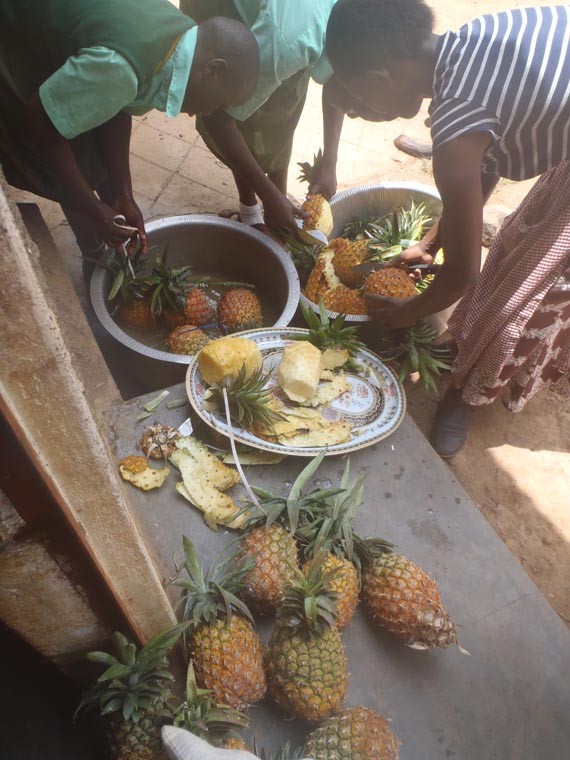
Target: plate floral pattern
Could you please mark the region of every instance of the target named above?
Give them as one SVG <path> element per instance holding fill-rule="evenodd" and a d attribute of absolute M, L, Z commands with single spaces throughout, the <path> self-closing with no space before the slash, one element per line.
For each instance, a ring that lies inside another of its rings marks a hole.
<path fill-rule="evenodd" d="M 372 352 L 365 349 L 358 352 L 355 360 L 364 368 L 360 374 L 347 373 L 349 390 L 328 404 L 319 408 L 325 418 L 332 420 L 344 419 L 351 425 L 351 440 L 328 447 L 326 455 L 342 455 L 375 444 L 392 434 L 402 423 L 406 408 L 404 389 L 399 385 L 393 372 Z M 277 370 L 283 350 L 295 334 L 308 334 L 307 330 L 295 328 L 264 328 L 239 333 L 239 336 L 253 340 L 258 344 L 263 357 L 265 370 Z M 225 416 L 216 411 L 208 411 L 204 406 L 204 397 L 207 387 L 202 380 L 196 359 L 188 367 L 186 378 L 186 390 L 191 405 L 201 419 L 220 433 L 227 435 L 228 430 Z M 321 452 L 321 447 L 298 448 L 266 441 L 239 426 L 233 425 L 233 433 L 236 441 L 254 448 L 294 456 L 314 457 Z"/>

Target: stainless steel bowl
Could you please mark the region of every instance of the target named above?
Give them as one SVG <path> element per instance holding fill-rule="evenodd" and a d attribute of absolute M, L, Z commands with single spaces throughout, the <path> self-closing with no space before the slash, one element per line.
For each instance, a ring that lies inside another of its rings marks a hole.
<path fill-rule="evenodd" d="M 147 228 L 149 247 L 156 247 L 156 252 L 149 252 L 151 259 L 168 244 L 168 260 L 171 265 L 190 265 L 202 272 L 209 269 L 229 280 L 251 282 L 261 294 L 269 294 L 278 316 L 273 325 L 279 327 L 288 326 L 297 309 L 300 293 L 300 286 L 297 272 L 288 255 L 276 242 L 256 230 L 236 222 L 220 218 L 214 215 L 186 215 L 168 217 L 149 222 Z M 131 351 L 158 362 L 188 365 L 193 356 L 175 354 L 148 346 L 130 336 L 118 325 L 110 314 L 107 296 L 110 286 L 110 272 L 100 267 L 95 270 L 91 280 L 90 294 L 94 310 L 100 322 L 108 333 Z"/>
<path fill-rule="evenodd" d="M 412 201 L 417 204 L 423 202 L 431 214 L 436 218 L 441 212 L 441 200 L 435 188 L 418 183 L 385 182 L 377 184 L 358 186 L 342 192 L 333 197 L 331 201 L 334 223 L 334 228 L 330 238 L 338 237 L 346 223 L 355 218 L 364 218 L 387 215 L 397 208 L 410 208 Z M 346 322 L 370 322 L 371 318 L 366 315 L 347 315 Z M 301 294 L 301 302 L 318 312 L 318 306 Z M 329 316 L 337 316 L 336 312 L 328 311 Z"/>

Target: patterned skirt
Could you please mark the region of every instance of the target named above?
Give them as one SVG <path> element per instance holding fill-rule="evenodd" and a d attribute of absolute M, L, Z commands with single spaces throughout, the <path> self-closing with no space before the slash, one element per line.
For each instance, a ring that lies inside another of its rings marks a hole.
<path fill-rule="evenodd" d="M 499 396 L 508 411 L 520 411 L 534 394 L 544 388 L 550 388 L 564 398 L 570 398 L 570 161 L 565 161 L 542 176 L 517 210 L 507 218 L 491 246 L 487 260 L 474 288 L 463 298 L 449 322 L 449 329 L 459 347 L 454 366 L 453 381 L 463 389 L 463 400 L 474 406 L 489 404 Z"/>

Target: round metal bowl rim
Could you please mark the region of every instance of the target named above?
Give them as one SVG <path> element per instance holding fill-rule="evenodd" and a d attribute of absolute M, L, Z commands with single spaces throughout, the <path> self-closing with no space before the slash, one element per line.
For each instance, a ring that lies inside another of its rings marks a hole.
<path fill-rule="evenodd" d="M 289 285 L 290 294 L 286 305 L 273 327 L 287 327 L 295 315 L 300 297 L 300 284 L 297 271 L 287 252 L 277 243 L 266 235 L 246 225 L 211 214 L 190 214 L 163 217 L 149 221 L 146 225 L 147 233 L 177 224 L 192 223 L 196 222 L 219 228 L 234 229 L 261 242 L 270 249 L 283 266 Z M 131 337 L 113 320 L 107 308 L 107 302 L 103 287 L 103 281 L 107 271 L 97 266 L 92 276 L 90 286 L 90 297 L 95 314 L 105 329 L 117 340 L 131 350 L 150 358 L 171 363 L 190 364 L 194 355 L 182 355 L 156 349 L 146 345 Z"/>
<path fill-rule="evenodd" d="M 389 181 L 381 183 L 375 183 L 364 185 L 360 185 L 344 190 L 333 197 L 330 202 L 334 217 L 334 207 L 338 202 L 367 190 L 375 191 L 380 190 L 408 190 L 414 192 L 420 192 L 430 196 L 435 200 L 441 202 L 441 199 L 436 189 L 428 185 L 416 182 L 408 182 Z M 368 315 L 355 315 L 349 314 L 345 316 L 345 322 L 360 323 L 365 323 L 372 322 L 372 318 Z M 311 308 L 314 312 L 319 313 L 319 305 L 313 302 L 301 292 L 300 299 L 302 304 Z M 333 319 L 340 314 L 326 308 L 328 316 Z"/>

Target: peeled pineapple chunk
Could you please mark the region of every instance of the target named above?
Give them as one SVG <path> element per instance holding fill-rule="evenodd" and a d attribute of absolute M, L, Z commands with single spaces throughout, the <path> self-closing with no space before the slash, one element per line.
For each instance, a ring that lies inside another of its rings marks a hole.
<path fill-rule="evenodd" d="M 123 479 L 142 490 L 147 491 L 159 488 L 163 485 L 170 472 L 170 468 L 166 467 L 159 469 L 155 469 L 148 466 L 144 469 L 138 471 L 134 471 L 121 463 L 119 466 L 120 473 Z"/>
<path fill-rule="evenodd" d="M 198 353 L 198 366 L 203 379 L 209 386 L 220 382 L 226 377 L 236 377 L 244 365 L 247 378 L 262 367 L 262 358 L 260 350 L 255 342 L 244 338 L 234 337 L 225 337 L 210 342 Z"/>
<path fill-rule="evenodd" d="M 309 342 L 304 341 L 287 345 L 284 350 L 279 368 L 278 375 L 279 384 L 290 400 L 301 403 L 305 403 L 311 400 L 317 390 L 323 367 L 323 357 L 321 351 Z"/>

